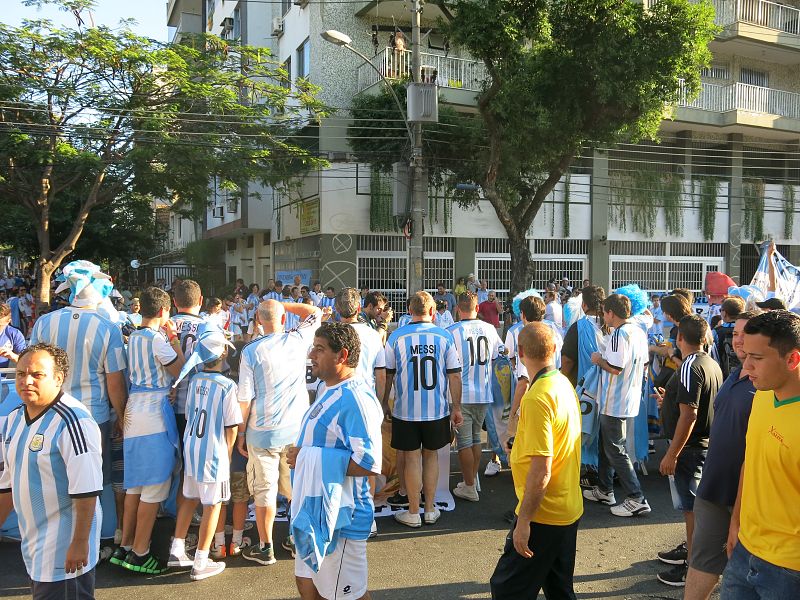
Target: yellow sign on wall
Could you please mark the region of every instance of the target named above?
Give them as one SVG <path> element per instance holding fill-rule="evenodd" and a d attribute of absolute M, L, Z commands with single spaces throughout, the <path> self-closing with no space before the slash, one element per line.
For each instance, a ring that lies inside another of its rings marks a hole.
<path fill-rule="evenodd" d="M 319 198 L 303 201 L 300 205 L 300 211 L 299 215 L 300 225 L 300 230 L 301 234 L 315 233 L 320 231 L 320 203 Z"/>

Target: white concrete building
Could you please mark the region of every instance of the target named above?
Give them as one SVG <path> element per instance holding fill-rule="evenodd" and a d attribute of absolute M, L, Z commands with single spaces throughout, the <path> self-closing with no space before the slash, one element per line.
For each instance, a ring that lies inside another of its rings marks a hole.
<path fill-rule="evenodd" d="M 662 142 L 597 151 L 576 161 L 538 215 L 528 237 L 537 267 L 535 286 L 566 275 L 575 281 L 587 278 L 609 289 L 635 280 L 656 291 L 684 286 L 700 292 L 706 271 L 722 270 L 749 283 L 758 259 L 752 238 L 773 237 L 790 260 L 800 260 L 800 248 L 791 241 L 800 233 L 794 199 L 800 195 L 800 11 L 795 2 L 780 5 L 764 0 L 714 0 L 722 32 L 711 45 L 715 63 L 703 73 L 703 88 L 698 100 L 682 102 L 662 125 Z M 364 285 L 390 292 L 398 309 L 404 302 L 406 269 L 406 241 L 387 216 L 386 179 L 374 176 L 368 164 L 353 163 L 348 153 L 346 117 L 327 118 L 319 129 L 318 150 L 332 164 L 308 176 L 298 197 L 284 198 L 264 190 L 262 200 L 236 204 L 214 193 L 203 235 L 225 239 L 227 275 L 263 284 L 270 275 L 299 271 L 324 285 Z M 268 46 L 296 80 L 303 76 L 321 88 L 321 100 L 332 107 L 347 108 L 355 94 L 377 92 L 381 83 L 373 70 L 350 52 L 326 43 L 318 34 L 327 28 L 343 31 L 389 79 L 406 75 L 411 53 L 391 51 L 388 38 L 397 27 L 411 40 L 408 3 L 393 0 L 338 3 L 299 0 L 260 4 L 224 0 L 170 0 L 167 23 L 178 28 L 200 21 L 206 31 L 233 36 L 238 29 L 243 43 Z M 510 259 L 505 233 L 487 202 L 467 212 L 440 200 L 431 200 L 425 240 L 425 276 L 428 287 L 473 273 L 501 292 L 509 288 Z M 484 75 L 484 68 L 437 35 L 435 23 L 447 10 L 430 0 L 423 11 L 425 76 L 436 77 L 442 100 L 469 111 Z"/>

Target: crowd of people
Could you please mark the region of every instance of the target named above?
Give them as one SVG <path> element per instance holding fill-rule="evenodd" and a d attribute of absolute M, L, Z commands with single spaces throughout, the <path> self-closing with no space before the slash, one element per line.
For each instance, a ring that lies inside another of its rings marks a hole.
<path fill-rule="evenodd" d="M 505 546 L 489 583 L 493 598 L 572 598 L 578 527 L 585 502 L 604 503 L 617 518 L 637 518 L 652 512 L 639 479 L 649 437 L 657 431 L 669 444 L 657 470 L 669 480 L 674 506 L 684 517 L 686 542 L 657 554 L 670 568 L 657 576 L 665 584 L 685 587 L 685 599 L 708 599 L 723 573 L 722 599 L 800 597 L 800 522 L 794 512 L 800 492 L 800 320 L 778 297 L 747 299 L 736 293 L 715 297 L 707 319 L 696 313 L 692 291 L 681 289 L 654 296 L 631 284 L 608 295 L 601 286 L 551 281 L 544 290 L 527 290 L 503 304 L 485 282 L 469 277 L 408 298 L 406 314 L 395 317 L 386 297 L 378 291 L 269 281 L 265 287 L 238 280 L 229 296 L 205 299 L 199 284 L 188 278 L 126 294 L 116 293 L 111 279 L 93 264 L 80 260 L 65 266 L 55 293 L 69 296 L 21 328 L 11 319 L 29 288 L 16 285 L 18 304 L 0 303 L 0 368 L 15 363 L 15 394 L 4 385 L 1 416 L 0 527 L 15 514 L 34 598 L 93 597 L 96 564 L 105 557 L 114 567 L 149 575 L 184 567 L 193 581 L 221 574 L 227 558 L 237 556 L 264 566 L 276 563 L 277 542 L 272 535 L 282 497 L 291 532 L 279 545 L 294 557 L 297 587 L 301 598 L 369 598 L 366 543 L 377 532 L 373 499 L 383 483 L 383 436 L 389 435 L 399 486 L 388 500 L 397 522 L 414 530 L 443 517 L 436 500 L 440 451 L 454 443 L 463 480 L 451 492 L 459 501 L 480 502 L 479 473 L 486 429 L 492 456 L 482 474 L 491 478 L 510 465 L 517 500 Z M 173 514 L 175 526 L 167 557 L 150 548 L 158 515 Z M 495 365 L 509 360 L 513 371 L 512 392 L 496 412 Z M 113 549 L 106 552 L 100 531 L 114 531 Z"/>

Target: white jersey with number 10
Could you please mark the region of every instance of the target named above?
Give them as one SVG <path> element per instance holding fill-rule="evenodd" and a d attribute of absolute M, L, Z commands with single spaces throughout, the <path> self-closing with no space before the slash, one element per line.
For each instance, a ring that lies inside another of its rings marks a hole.
<path fill-rule="evenodd" d="M 392 415 L 403 420 L 419 422 L 437 420 L 449 415 L 448 394 L 448 374 L 461 373 L 461 361 L 452 336 L 449 332 L 430 323 L 416 322 L 397 330 L 390 336 L 386 346 L 385 356 L 387 373 L 395 375 L 395 402 Z"/>
<path fill-rule="evenodd" d="M 475 319 L 461 320 L 448 328 L 448 332 L 452 334 L 462 362 L 462 404 L 492 404 L 492 363 L 498 356 L 501 341 L 495 327 L 488 323 Z"/>

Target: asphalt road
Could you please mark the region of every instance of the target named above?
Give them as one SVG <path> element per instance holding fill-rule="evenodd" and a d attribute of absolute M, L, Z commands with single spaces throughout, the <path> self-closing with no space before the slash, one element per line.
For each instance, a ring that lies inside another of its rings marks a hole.
<path fill-rule="evenodd" d="M 445 513 L 436 525 L 412 531 L 388 518 L 378 519 L 379 536 L 368 543 L 370 588 L 376 600 L 474 600 L 490 598 L 488 581 L 501 552 L 508 526 L 501 515 L 515 503 L 510 471 L 506 470 L 496 477 L 482 480 L 481 502 L 458 501 L 456 511 Z M 672 548 L 684 539 L 682 517 L 672 508 L 667 480 L 653 472 L 641 480 L 653 511 L 649 516 L 627 519 L 612 516 L 606 507 L 587 502 L 579 533 L 575 575 L 575 589 L 579 599 L 682 599 L 682 591 L 657 582 L 656 574 L 666 567 L 654 559 L 658 551 Z M 96 597 L 100 600 L 136 600 L 201 598 L 251 598 L 255 600 L 285 600 L 298 598 L 293 578 L 293 561 L 286 551 L 277 549 L 278 564 L 266 567 L 237 558 L 228 559 L 226 572 L 202 582 L 191 582 L 186 571 L 171 571 L 156 577 L 140 576 L 107 564 L 98 567 Z M 2 543 L 0 549 L 0 597 L 29 595 L 28 581 L 17 543 Z M 159 520 L 155 542 L 156 551 L 166 551 L 172 523 L 167 520 Z M 275 536 L 279 541 L 286 533 L 286 523 L 277 523 Z M 454 455 L 452 485 L 461 480 Z M 651 457 L 650 464 L 653 471 L 657 469 L 657 457 Z M 658 449 L 663 452 L 665 442 L 659 442 Z"/>

